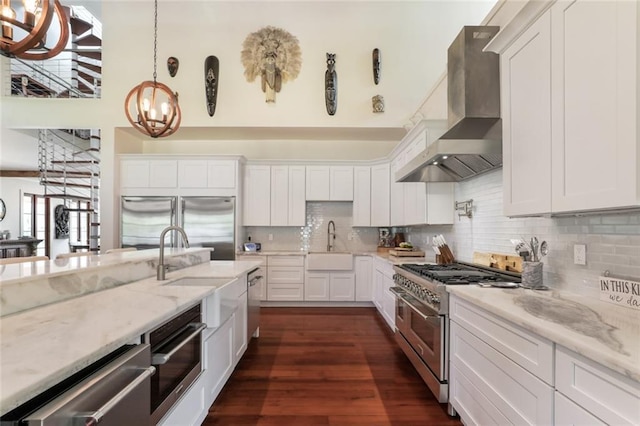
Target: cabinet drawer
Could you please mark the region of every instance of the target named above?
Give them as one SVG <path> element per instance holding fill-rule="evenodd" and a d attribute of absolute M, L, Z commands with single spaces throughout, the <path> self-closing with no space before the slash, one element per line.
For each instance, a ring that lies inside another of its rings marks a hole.
<path fill-rule="evenodd" d="M 499 352 L 548 384 L 553 384 L 553 342 L 542 338 L 527 331 L 454 296 L 450 300 L 450 318 L 477 336 Z"/>
<path fill-rule="evenodd" d="M 556 352 L 556 389 L 603 421 L 608 424 L 640 424 L 640 384 L 622 375 L 581 356 L 563 347 L 558 346 Z"/>
<path fill-rule="evenodd" d="M 451 337 L 450 348 L 453 383 L 460 381 L 459 375 L 464 376 L 479 392 L 469 392 L 468 397 L 459 397 L 454 404 L 454 408 L 473 411 L 473 406 L 482 404 L 482 400 L 486 398 L 494 408 L 512 424 L 548 425 L 553 423 L 553 407 L 554 389 L 514 362 L 456 322 L 451 321 Z M 452 384 L 452 392 L 455 396 L 460 391 Z"/>
<path fill-rule="evenodd" d="M 269 284 L 267 287 L 267 301 L 302 301 L 304 298 L 303 291 L 305 286 L 301 283 L 296 284 Z"/>
<path fill-rule="evenodd" d="M 268 284 L 277 284 L 300 283 L 304 283 L 304 271 L 302 267 L 296 267 L 280 266 L 274 267 L 270 266 L 267 268 L 268 272 Z"/>
<path fill-rule="evenodd" d="M 579 426 L 583 425 L 596 426 L 605 426 L 606 424 L 601 421 L 583 408 L 579 406 L 559 392 L 555 392 L 555 426 Z"/>
<path fill-rule="evenodd" d="M 291 256 L 268 256 L 267 263 L 269 267 L 274 266 L 304 266 L 305 256 L 299 255 L 295 255 Z"/>

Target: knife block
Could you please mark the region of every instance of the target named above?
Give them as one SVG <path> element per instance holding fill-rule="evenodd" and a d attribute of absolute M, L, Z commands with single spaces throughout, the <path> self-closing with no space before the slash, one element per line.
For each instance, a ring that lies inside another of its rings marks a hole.
<path fill-rule="evenodd" d="M 449 260 L 443 256 L 441 255 L 436 254 L 435 259 L 437 264 L 441 264 L 442 265 L 454 263 L 454 261 L 453 260 Z"/>

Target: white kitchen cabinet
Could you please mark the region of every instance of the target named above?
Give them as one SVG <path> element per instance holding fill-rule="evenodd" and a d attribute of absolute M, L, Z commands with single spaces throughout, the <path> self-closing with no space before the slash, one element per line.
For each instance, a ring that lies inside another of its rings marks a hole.
<path fill-rule="evenodd" d="M 638 2 L 623 0 L 600 2 L 579 0 L 574 2 L 558 2 L 551 8 L 552 46 L 552 103 L 557 108 L 552 123 L 552 207 L 557 212 L 623 207 L 637 205 L 640 179 L 639 168 L 640 164 L 638 130 L 638 52 L 640 48 L 638 34 Z M 597 27 L 598 31 L 590 31 Z"/>
<path fill-rule="evenodd" d="M 371 208 L 370 225 L 376 227 L 390 226 L 390 165 L 388 162 L 380 165 L 371 166 Z M 354 204 L 356 195 L 354 192 Z"/>
<path fill-rule="evenodd" d="M 234 366 L 238 362 L 246 350 L 248 342 L 247 329 L 247 314 L 248 304 L 247 293 L 245 290 L 238 298 L 236 311 L 233 316 L 234 327 L 233 337 L 234 359 Z"/>
<path fill-rule="evenodd" d="M 288 226 L 306 226 L 306 197 L 305 193 L 306 187 L 305 181 L 306 177 L 306 170 L 305 166 L 289 166 L 289 191 Z"/>
<path fill-rule="evenodd" d="M 204 364 L 203 368 L 206 379 L 205 387 L 206 393 L 206 406 L 207 410 L 215 400 L 234 369 L 234 325 L 235 318 L 231 318 L 220 327 L 204 343 Z"/>
<path fill-rule="evenodd" d="M 461 417 L 464 424 L 553 424 L 553 412 L 554 390 L 552 386 L 553 380 L 553 362 L 543 362 L 541 368 L 537 368 L 539 359 L 547 360 L 549 354 L 553 355 L 553 344 L 515 326 L 453 296 L 450 300 L 451 315 L 450 328 L 450 363 L 451 367 L 450 382 L 450 402 Z M 532 353 L 535 357 L 534 361 L 522 357 Z M 524 368 L 522 364 L 536 366 L 532 371 Z M 478 321 L 470 326 L 469 320 Z M 543 379 L 548 379 L 550 383 L 546 383 Z"/>
<path fill-rule="evenodd" d="M 271 226 L 305 226 L 306 222 L 305 178 L 305 166 L 283 166 L 271 166 Z"/>
<path fill-rule="evenodd" d="M 267 256 L 267 301 L 300 301 L 304 300 L 304 266 L 305 256 Z"/>
<path fill-rule="evenodd" d="M 271 167 L 268 165 L 245 165 L 243 201 L 243 226 L 270 226 L 271 222 Z"/>
<path fill-rule="evenodd" d="M 201 424 L 207 416 L 209 405 L 205 403 L 207 395 L 206 382 L 205 378 L 201 374 L 197 379 L 185 392 L 177 403 L 172 408 L 158 423 L 158 425 L 165 426 L 171 426 L 194 425 Z"/>
<path fill-rule="evenodd" d="M 353 166 L 314 166 L 308 165 L 306 168 L 306 201 L 353 201 Z"/>
<path fill-rule="evenodd" d="M 390 166 L 390 226 L 403 226 L 406 224 L 405 219 L 405 192 L 404 188 L 407 183 L 399 183 L 395 181 L 395 174 L 403 165 L 403 155 L 398 155 L 391 161 Z"/>
<path fill-rule="evenodd" d="M 454 183 L 446 182 L 434 182 L 430 183 L 404 183 L 404 225 L 429 224 L 453 224 L 454 218 Z"/>
<path fill-rule="evenodd" d="M 371 184 L 371 168 L 367 166 L 357 166 L 353 168 L 353 220 L 352 224 L 355 228 L 359 226 L 366 227 L 371 226 L 371 215 L 372 211 L 371 206 L 372 191 Z"/>
<path fill-rule="evenodd" d="M 393 331 L 395 331 L 395 296 L 389 289 L 395 285 L 393 279 L 394 272 L 392 264 L 381 259 L 376 259 L 374 263 L 375 267 L 375 276 L 373 300 L 376 307 L 391 329 Z"/>
<path fill-rule="evenodd" d="M 330 200 L 330 172 L 328 166 L 318 166 L 306 165 L 306 201 L 323 201 Z"/>
<path fill-rule="evenodd" d="M 271 166 L 271 194 L 270 199 L 271 217 L 270 224 L 273 226 L 287 226 L 289 221 L 289 167 L 285 165 L 283 166 Z"/>
<path fill-rule="evenodd" d="M 555 396 L 554 425 L 559 426 L 581 426 L 585 425 L 594 426 L 605 426 L 606 424 L 583 408 L 573 402 L 560 393 L 556 391 Z"/>
<path fill-rule="evenodd" d="M 528 29 L 500 56 L 501 64 L 501 85 L 503 129 L 503 137 L 504 215 L 509 216 L 550 213 L 551 209 L 551 24 L 550 11 L 548 11 Z"/>
<path fill-rule="evenodd" d="M 555 384 L 556 390 L 593 415 L 605 424 L 617 425 L 628 424 L 637 424 L 640 420 L 640 383 L 607 368 L 561 346 L 556 347 L 556 371 Z"/>
<path fill-rule="evenodd" d="M 304 301 L 329 301 L 329 289 L 330 275 L 329 273 L 307 272 L 305 277 L 304 294 Z"/>
<path fill-rule="evenodd" d="M 586 0 L 551 2 L 529 2 L 509 25 L 491 41 L 487 49 L 501 54 L 502 102 L 505 149 L 504 163 L 505 213 L 512 216 L 538 215 L 545 212 L 564 213 L 633 207 L 638 207 L 640 190 L 640 164 L 637 120 L 638 114 L 638 83 L 640 76 L 638 65 L 639 41 L 638 33 L 639 5 L 636 1 L 617 0 L 597 2 Z M 532 180 L 530 172 L 538 176 Z"/>
<path fill-rule="evenodd" d="M 373 291 L 374 287 L 373 278 L 373 262 L 371 256 L 354 256 L 355 282 L 355 302 L 369 302 L 373 300 Z"/>
<path fill-rule="evenodd" d="M 355 274 L 350 272 L 307 272 L 305 277 L 304 290 L 304 301 L 355 301 Z"/>
<path fill-rule="evenodd" d="M 154 159 L 150 160 L 142 159 L 123 159 L 120 164 L 121 174 L 121 188 L 178 188 L 178 165 L 176 160 L 170 160 Z"/>
<path fill-rule="evenodd" d="M 333 272 L 330 274 L 329 289 L 329 301 L 349 301 L 353 302 L 355 299 L 355 274 L 351 272 Z"/>
<path fill-rule="evenodd" d="M 234 189 L 236 186 L 236 160 L 204 160 L 186 159 L 178 161 L 178 180 L 180 188 L 186 188 Z"/>

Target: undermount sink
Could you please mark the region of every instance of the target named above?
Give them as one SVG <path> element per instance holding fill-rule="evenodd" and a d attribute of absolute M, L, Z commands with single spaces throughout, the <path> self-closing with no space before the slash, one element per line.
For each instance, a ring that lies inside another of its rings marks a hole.
<path fill-rule="evenodd" d="M 338 270 L 353 270 L 353 255 L 349 252 L 309 252 L 307 256 L 307 270 L 335 271 Z"/>
<path fill-rule="evenodd" d="M 171 286 L 200 286 L 215 287 L 219 287 L 226 284 L 235 279 L 236 278 L 230 277 L 218 277 L 214 278 L 210 277 L 186 277 L 184 278 L 179 278 L 168 282 L 162 285 Z"/>

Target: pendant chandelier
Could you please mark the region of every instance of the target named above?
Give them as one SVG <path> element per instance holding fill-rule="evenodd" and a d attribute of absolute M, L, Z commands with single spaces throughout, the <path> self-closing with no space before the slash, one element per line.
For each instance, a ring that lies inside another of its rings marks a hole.
<path fill-rule="evenodd" d="M 2 0 L 2 6 L 0 10 L 0 21 L 2 32 L 0 40 L 0 53 L 5 56 L 18 58 L 26 60 L 42 60 L 49 59 L 57 55 L 65 48 L 69 38 L 69 22 L 66 14 L 58 0 L 23 0 L 24 16 L 22 21 L 17 19 L 15 10 L 11 6 L 11 0 Z M 59 26 L 59 38 L 52 48 L 45 46 L 47 35 L 55 13 Z"/>
<path fill-rule="evenodd" d="M 181 112 L 178 103 L 178 94 L 173 92 L 169 87 L 164 84 L 157 82 L 157 0 L 154 0 L 155 13 L 154 18 L 154 62 L 153 81 L 144 81 L 132 89 L 127 96 L 125 102 L 125 113 L 132 126 L 139 131 L 153 138 L 169 136 L 178 130 L 181 119 Z"/>

